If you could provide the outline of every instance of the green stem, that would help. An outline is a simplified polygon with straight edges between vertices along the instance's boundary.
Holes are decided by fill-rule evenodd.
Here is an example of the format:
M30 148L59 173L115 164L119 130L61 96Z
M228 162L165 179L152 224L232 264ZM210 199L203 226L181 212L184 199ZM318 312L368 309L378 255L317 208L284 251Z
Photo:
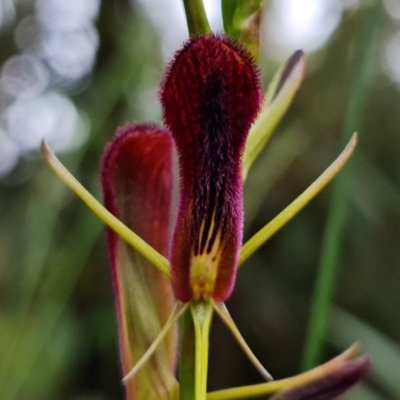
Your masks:
M325 232L323 238L319 269L311 309L311 315L309 323L302 366L302 370L307 370L318 364L320 360L327 329L338 266L343 233L346 221L347 201L347 194L352 176L352 168L348 168L334 182L332 195ZM377 12L381 2L373 1L367 8L365 18L357 45L353 63L353 75L348 110L346 118L345 128L343 132L342 141L347 142L354 131L358 130L361 125L366 96L368 64L368 60L371 53L375 30L378 24Z
M180 400L193 400L195 395L195 378L194 374L195 366L195 331L192 317L190 309L187 309L181 320L181 342L180 349L179 372Z
M207 18L202 0L183 0L184 7L187 21L188 28L190 35L199 35L211 33L211 29Z
M206 400L207 386L208 364L209 340L209 335L213 311L213 307L211 302L202 302L191 303L191 310L195 331L195 367L194 371L195 381L195 393L194 400Z

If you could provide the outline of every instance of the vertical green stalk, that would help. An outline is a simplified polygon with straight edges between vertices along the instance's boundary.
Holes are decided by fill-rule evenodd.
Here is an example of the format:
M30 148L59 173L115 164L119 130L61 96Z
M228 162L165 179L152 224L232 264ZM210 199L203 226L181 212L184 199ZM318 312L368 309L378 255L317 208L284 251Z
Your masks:
M202 0L183 0L186 17L188 28L190 35L199 35L211 33L211 29L207 18Z
M307 370L319 364L328 325L337 269L340 257L340 249L342 242L342 234L345 229L347 205L347 193L352 177L351 165L334 181L333 190L326 228L324 233L320 261L320 265L311 310L311 315L309 323L302 366L302 370ZM354 132L360 128L362 121L362 116L366 99L368 64L379 19L378 16L381 6L379 1L371 1L366 7L364 20L359 39L356 44L352 72L352 82L347 116L342 138L342 142L346 143Z
M206 400L207 388L208 364L209 342L209 335L213 311L213 307L211 302L205 302L201 301L201 302L191 304L191 310L195 331L195 367L194 371L195 381L195 393L194 400Z
M191 304L189 309L184 313L181 326L182 330L181 337L179 372L180 393L179 400L206 400L208 362L209 340L209 334L213 310L212 302L199 302Z
M179 365L179 377L180 393L179 400L193 400L195 396L195 376L194 372L195 368L195 330L190 308L188 308L184 314L181 323L181 339Z

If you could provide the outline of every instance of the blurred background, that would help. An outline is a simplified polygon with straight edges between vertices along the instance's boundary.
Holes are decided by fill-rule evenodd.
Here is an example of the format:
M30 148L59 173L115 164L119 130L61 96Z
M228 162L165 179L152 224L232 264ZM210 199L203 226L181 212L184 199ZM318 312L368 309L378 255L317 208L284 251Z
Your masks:
M103 225L50 171L39 154L40 140L45 137L69 170L100 199L98 163L105 144L118 126L130 121L161 121L157 92L164 65L188 35L181 0L0 0L0 396L2 400L44 399L93 400L122 399L115 321ZM375 33L369 37L366 82L362 111L356 116L359 145L352 164L351 184L348 188L345 225L341 236L339 262L323 360L333 356L358 340L362 351L371 355L374 365L366 381L342 399L400 399L400 43L400 1L384 0L376 13ZM342 136L348 115L352 84L358 72L354 66L368 0L271 0L265 3L261 44L261 66L265 85L294 49L304 49L307 60L307 74L293 105L250 173L245 196L246 218L245 239L251 236L293 200L332 162L342 149ZM227 305L247 341L275 378L287 377L300 371L315 282L320 262L323 233L326 226L332 187L327 189L265 245L239 270L236 290ZM225 328L216 319L212 331L209 386L211 390L262 381ZM219 0L205 1L213 30L222 32Z

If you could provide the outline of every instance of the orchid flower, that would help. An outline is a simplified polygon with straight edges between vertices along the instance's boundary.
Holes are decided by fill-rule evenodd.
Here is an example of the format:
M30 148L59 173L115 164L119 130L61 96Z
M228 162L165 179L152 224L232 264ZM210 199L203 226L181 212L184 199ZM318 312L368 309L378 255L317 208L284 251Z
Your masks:
M178 349L176 322L183 315L190 317L195 338L193 360L193 395L180 398L211 399L228 399L270 395L278 391L276 399L298 399L327 398L345 390L360 379L368 367L368 358L347 361L354 356L354 348L321 367L295 377L248 387L206 394L209 328L214 311L222 319L265 380L271 381L272 377L251 351L236 327L224 303L232 292L238 267L323 189L349 159L356 145L355 135L341 154L309 188L258 233L242 246L243 220L243 186L249 169L288 107L302 80L305 62L302 52L297 51L279 71L263 97L259 73L248 51L228 37L209 34L190 38L177 53L166 69L160 91L165 128L152 124L132 123L121 128L107 146L101 162L101 171L105 208L86 191L61 164L47 145L43 141L42 150L46 160L59 176L108 226L108 240L112 279L115 293L122 370L128 399L169 399L178 397L179 386L175 377ZM179 204L171 241L170 236L173 191L174 146L177 152L179 168Z

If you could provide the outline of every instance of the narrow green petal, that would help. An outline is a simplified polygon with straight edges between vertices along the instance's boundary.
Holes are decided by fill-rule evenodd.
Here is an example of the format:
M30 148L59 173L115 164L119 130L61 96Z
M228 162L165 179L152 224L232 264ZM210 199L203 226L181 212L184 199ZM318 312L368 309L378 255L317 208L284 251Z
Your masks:
M280 69L276 74L266 92L262 109L249 134L243 158L243 179L245 180L250 168L257 157L270 138L275 128L282 118L292 101L303 79L305 67L305 60L302 51L296 51Z
M230 315L224 303L215 303L214 301L213 305L215 310L225 324L231 332L236 340L251 362L264 378L268 381L272 381L273 379L270 373L265 369L261 363L256 357L249 347L235 324Z
M303 208L332 180L347 162L354 151L357 141L357 135L355 132L350 141L344 150L338 157L324 172L319 178L315 181L297 198L271 221L258 232L242 246L239 262L239 267L248 258L263 244L298 213Z
M122 238L153 264L160 272L169 277L169 263L167 259L150 246L113 215L86 190L72 175L62 164L51 149L43 139L41 147L42 153L46 161L59 178L68 186L72 189L79 198L107 225L112 229Z
M304 373L292 377L270 382L259 384L240 387L221 390L213 392L207 393L207 400L227 400L244 399L268 396L281 391L307 385L318 380L322 380L327 376L352 362L350 360L354 357L358 349L358 345L356 343L339 356L331 360L324 364ZM354 362L359 362L356 359Z
M200 302L196 303L191 303L191 309L195 330L196 341L195 346L195 400L205 400L206 398L207 385L208 365L209 341L209 334L213 311L213 307L211 302Z
M190 303L184 304L178 304L175 308L169 319L157 337L151 345L146 352L141 358L123 379L124 382L126 382L135 376L136 374L149 359L160 344L168 332L183 314L186 310L189 304Z
M370 358L366 355L355 360L343 364L331 371L326 372L325 374L310 382L286 389L272 397L271 400L322 400L334 400L347 391L356 384L360 382L368 370L371 364Z

